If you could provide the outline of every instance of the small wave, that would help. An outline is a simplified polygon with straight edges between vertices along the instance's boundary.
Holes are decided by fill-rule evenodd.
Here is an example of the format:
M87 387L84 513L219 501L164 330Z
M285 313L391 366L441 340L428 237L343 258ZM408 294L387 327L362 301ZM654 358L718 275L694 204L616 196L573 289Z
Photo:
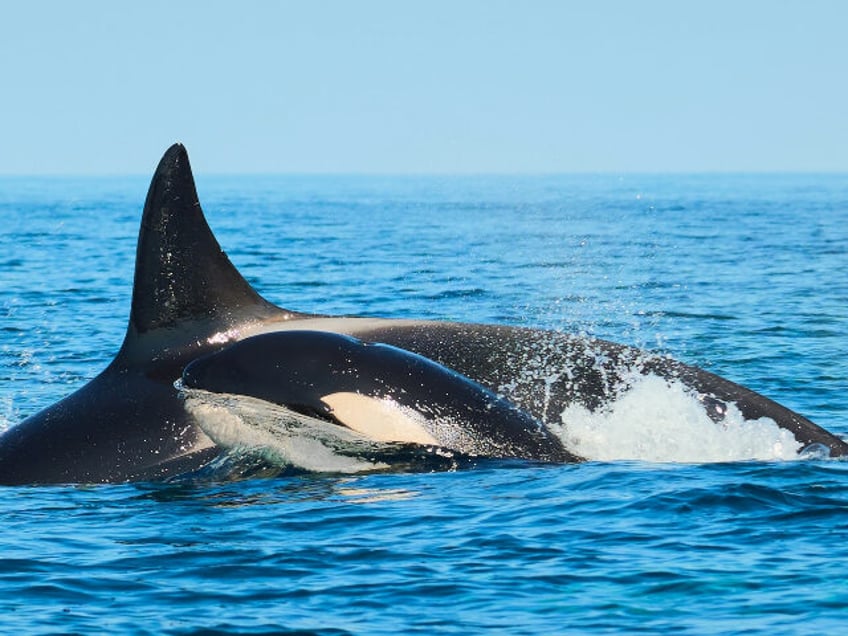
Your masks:
M568 448L586 459L603 461L620 460L638 460L656 462L704 463L752 460L785 460L798 459L801 445L788 430L782 429L770 418L746 420L735 405L730 405L724 418L718 422L713 421L696 395L679 381L669 381L653 375L638 375L621 395L604 407L592 411L580 405L571 405L562 412L562 426L555 427Z
M671 318L692 319L700 321L729 321L738 320L738 316L713 312L693 312L673 311L667 310L665 311L651 311L643 312L644 315Z
M433 301L440 300L476 298L486 296L488 292L484 288L475 287L471 288L446 289L441 291L429 294L423 294L422 298Z

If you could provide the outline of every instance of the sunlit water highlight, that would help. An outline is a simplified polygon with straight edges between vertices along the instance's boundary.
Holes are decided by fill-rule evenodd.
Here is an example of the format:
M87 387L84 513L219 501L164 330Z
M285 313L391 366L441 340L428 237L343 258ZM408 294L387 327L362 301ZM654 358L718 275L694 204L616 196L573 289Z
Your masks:
M682 388L648 379L602 413L566 412L564 434L596 460L570 467L482 461L453 472L295 474L220 483L203 475L170 483L90 487L4 488L0 500L0 622L6 631L109 633L309 632L320 633L465 633L489 630L513 633L839 633L847 622L848 467L839 460L782 461L796 451L766 421L747 428L758 440L737 436L735 419L707 429L697 404ZM653 348L741 382L845 436L848 344L848 181L838 176L724 177L367 178L199 178L202 201L222 247L263 294L286 307L314 312L507 323L560 329ZM0 423L11 424L80 386L105 366L122 342L145 179L0 179Z

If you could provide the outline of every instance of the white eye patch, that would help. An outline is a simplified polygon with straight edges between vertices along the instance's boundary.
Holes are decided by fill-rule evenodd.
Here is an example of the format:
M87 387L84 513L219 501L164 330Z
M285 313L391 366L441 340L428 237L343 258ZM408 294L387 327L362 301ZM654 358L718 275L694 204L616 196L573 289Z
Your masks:
M375 441L390 442L405 442L426 445L438 445L438 442L425 427L426 421L423 416L402 406L388 398L376 398L352 392L337 392L322 397L322 402L330 408L333 417L349 428Z

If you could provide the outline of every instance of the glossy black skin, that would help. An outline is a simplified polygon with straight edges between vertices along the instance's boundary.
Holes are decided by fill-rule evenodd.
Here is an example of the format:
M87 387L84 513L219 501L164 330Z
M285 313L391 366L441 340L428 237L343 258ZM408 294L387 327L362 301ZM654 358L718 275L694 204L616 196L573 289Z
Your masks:
M705 404L718 420L722 403L735 402L746 418L770 417L805 445L820 443L834 456L848 455L847 443L796 413L756 393L706 371L622 345L535 329L492 325L321 317L282 309L261 298L230 263L209 228L199 203L186 150L177 143L165 153L153 178L145 204L139 236L132 304L127 335L115 359L102 373L68 397L20 422L0 436L0 484L119 482L162 479L204 466L219 453L186 411L173 383L192 360L268 329L329 330L354 336L363 341L384 343L424 356L501 395L542 423L556 422L565 407L576 402L593 409L611 398L620 386L622 368L678 379L704 396ZM545 372L527 374L542 361Z
M525 412L474 381L425 357L385 344L365 343L353 337L331 332L293 330L257 335L231 345L219 352L202 357L189 364L182 376L183 386L215 392L250 396L343 424L322 399L334 393L354 393L379 400L388 399L419 414L431 423L429 429L442 446L467 454L480 454L495 458L530 458L550 462L578 461L545 426ZM472 448L445 441L452 438L450 427L459 422L474 441Z

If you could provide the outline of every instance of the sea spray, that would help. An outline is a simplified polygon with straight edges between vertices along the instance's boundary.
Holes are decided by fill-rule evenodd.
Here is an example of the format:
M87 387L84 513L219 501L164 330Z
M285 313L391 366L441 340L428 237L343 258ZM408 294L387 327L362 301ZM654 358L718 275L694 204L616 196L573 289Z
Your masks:
M769 418L746 420L735 405L729 403L727 412L719 422L713 421L696 395L679 381L671 381L652 375L634 376L617 398L602 407L592 411L579 404L571 405L562 412L562 426L552 425L570 450L589 460L639 460L655 462L679 462L700 463L751 460L778 460L797 459L802 446L789 431L780 428Z

